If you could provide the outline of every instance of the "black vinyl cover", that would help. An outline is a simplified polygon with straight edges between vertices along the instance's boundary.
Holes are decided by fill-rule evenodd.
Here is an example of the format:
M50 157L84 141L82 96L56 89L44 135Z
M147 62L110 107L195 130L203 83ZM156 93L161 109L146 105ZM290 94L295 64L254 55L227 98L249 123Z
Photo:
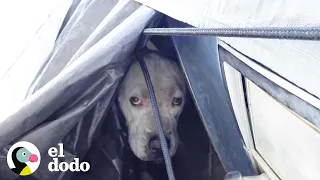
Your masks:
M161 15L149 8L132 1L102 0L81 0L73 4L72 15L68 14L70 18L66 19L58 37L54 48L31 85L25 100L10 117L1 121L0 126L0 180L20 179L7 166L6 155L11 145L18 141L28 141L36 145L41 155L41 163L36 172L26 179L52 180L87 179L97 180L108 179L138 180L143 179L166 179L166 173L164 165L152 163L146 163L139 160L133 155L128 145L124 120L114 99L119 85L131 61L134 51L145 44L147 38L140 38L142 30L148 26L156 26L159 22ZM181 117L179 128L181 141L178 152L173 161L177 179L212 179L215 175L214 165L219 163L214 151L209 142L208 138L191 99ZM84 173L66 172L50 172L47 164L53 160L48 155L48 149L53 146L57 147L57 143L63 143L65 157L61 161L72 162L75 157L90 163L91 167L89 171Z

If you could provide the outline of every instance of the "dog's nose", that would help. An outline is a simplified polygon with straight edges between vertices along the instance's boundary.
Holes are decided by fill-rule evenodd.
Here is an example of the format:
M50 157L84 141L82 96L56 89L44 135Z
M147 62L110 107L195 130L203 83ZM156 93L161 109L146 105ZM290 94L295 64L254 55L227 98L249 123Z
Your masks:
M149 144L149 148L151 153L157 158L161 158L163 156L161 147L161 143L159 138L158 136L154 136L150 139ZM168 149L170 149L170 141L167 137L166 140L168 145Z

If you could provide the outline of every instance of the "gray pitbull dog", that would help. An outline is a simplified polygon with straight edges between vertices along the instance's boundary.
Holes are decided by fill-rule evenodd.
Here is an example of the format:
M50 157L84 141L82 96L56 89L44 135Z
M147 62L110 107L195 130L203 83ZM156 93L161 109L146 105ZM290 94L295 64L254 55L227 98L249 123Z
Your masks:
M118 98L120 108L126 120L126 124L128 128L129 140L130 147L135 155L140 159L144 161L162 161L162 152L159 139L153 110L150 102L148 90L145 81L141 68L137 60L134 60L129 69L120 87ZM143 56L150 75L155 92L157 102L161 116L162 124L167 141L170 155L174 155L178 146L179 140L177 130L178 119L186 102L186 91L187 91L185 78L176 63L162 56L157 51L146 51Z

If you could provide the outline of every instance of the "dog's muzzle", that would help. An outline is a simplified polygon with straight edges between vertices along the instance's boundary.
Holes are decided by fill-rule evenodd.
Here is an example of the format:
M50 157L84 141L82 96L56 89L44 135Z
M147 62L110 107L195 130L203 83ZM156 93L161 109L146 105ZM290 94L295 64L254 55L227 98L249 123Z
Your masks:
M163 160L163 153L161 147L161 143L159 138L156 134L155 136L151 137L149 141L148 146L149 149L152 154L154 160L159 161ZM170 139L166 137L166 139L168 146L169 151L170 149Z

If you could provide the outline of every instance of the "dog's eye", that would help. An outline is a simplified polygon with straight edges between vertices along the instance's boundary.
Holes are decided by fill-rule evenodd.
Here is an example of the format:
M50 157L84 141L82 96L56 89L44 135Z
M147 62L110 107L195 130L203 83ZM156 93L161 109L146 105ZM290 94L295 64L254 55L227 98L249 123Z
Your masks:
M140 105L141 105L141 100L137 97L131 97L130 100L131 105L135 106Z
M172 104L175 106L177 106L181 105L182 101L182 98L174 98Z

